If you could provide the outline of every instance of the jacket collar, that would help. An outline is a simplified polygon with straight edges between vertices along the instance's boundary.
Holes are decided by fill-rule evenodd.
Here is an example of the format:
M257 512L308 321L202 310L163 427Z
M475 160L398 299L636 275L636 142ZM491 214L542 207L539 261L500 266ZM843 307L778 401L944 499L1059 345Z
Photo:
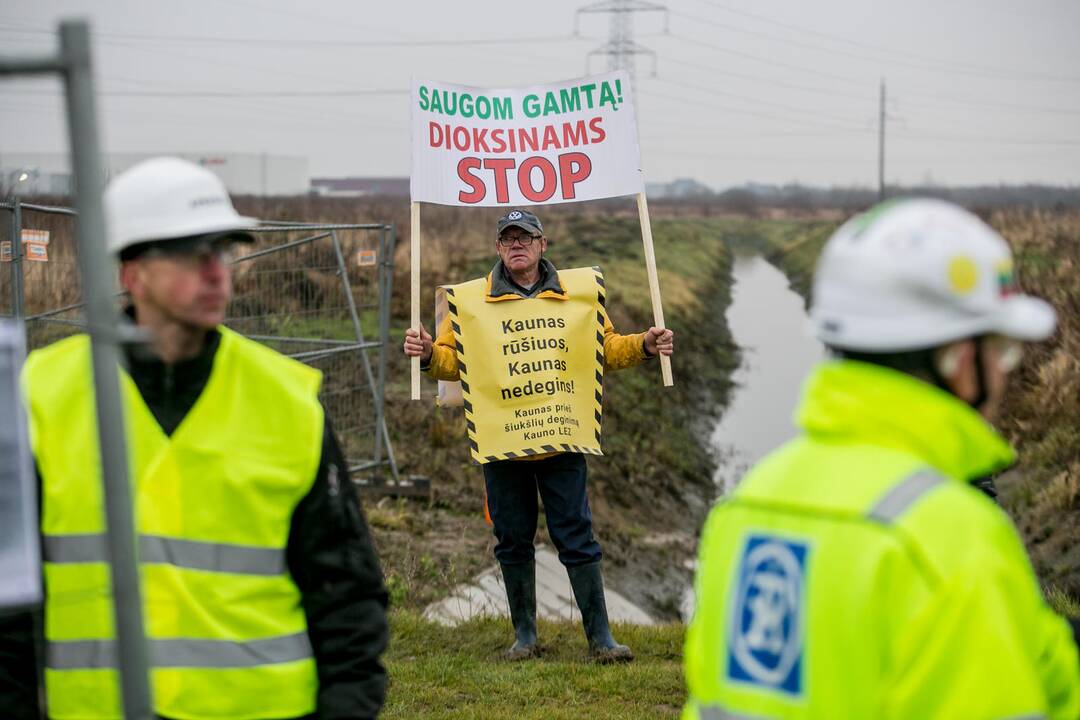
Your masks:
M554 265L544 257L539 260L539 281L530 289L526 289L514 282L500 259L496 262L488 276L488 289L486 300L490 302L495 301L538 297L566 299L566 292L559 280L557 271Z
M1015 453L1002 437L975 410L947 392L906 374L871 364L845 360L824 362L813 371L804 388L802 403L796 413L796 422L812 438L828 441L859 442L892 448L912 453L947 476L966 481L1002 470L1015 462Z

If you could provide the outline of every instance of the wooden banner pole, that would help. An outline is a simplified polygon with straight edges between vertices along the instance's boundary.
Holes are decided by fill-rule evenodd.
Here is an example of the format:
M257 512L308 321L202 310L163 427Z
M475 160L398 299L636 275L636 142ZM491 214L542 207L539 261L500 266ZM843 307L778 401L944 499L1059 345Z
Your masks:
M665 327L653 242L649 212L645 192L637 193L637 200L648 278L650 294L655 326L659 328ZM661 355L659 359L662 373L663 385L668 387L673 385L673 380L670 360L669 356Z
M420 310L420 205L419 201L412 201L411 206L411 219L410 223L411 243L411 327L419 332L421 327ZM417 400L421 399L420 362L420 357L412 357L411 362L411 400Z

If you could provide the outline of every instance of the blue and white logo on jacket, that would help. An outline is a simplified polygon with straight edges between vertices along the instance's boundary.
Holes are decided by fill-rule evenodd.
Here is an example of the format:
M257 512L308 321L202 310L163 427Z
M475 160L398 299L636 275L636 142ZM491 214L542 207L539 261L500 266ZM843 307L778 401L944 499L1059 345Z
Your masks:
M728 637L727 676L729 680L797 696L802 694L803 627L805 618L804 575L806 565L807 545L796 541L761 535L751 535L747 539L738 568L738 587L731 610Z

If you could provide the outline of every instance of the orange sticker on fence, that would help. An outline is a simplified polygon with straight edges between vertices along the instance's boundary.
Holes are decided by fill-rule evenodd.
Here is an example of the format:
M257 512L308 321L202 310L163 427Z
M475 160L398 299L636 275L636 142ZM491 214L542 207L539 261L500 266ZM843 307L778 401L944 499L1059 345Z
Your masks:
M24 242L25 255L25 259L29 261L44 262L48 262L48 245L36 242Z

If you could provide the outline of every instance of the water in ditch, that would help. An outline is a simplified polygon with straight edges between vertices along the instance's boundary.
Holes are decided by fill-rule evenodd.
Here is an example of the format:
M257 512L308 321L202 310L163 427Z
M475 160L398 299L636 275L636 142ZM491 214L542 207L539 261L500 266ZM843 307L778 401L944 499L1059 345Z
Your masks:
M785 275L759 255L736 257L731 302L726 317L735 343L741 348L742 362L734 378L736 387L730 404L713 432L712 442L722 460L715 479L722 492L731 489L752 465L796 433L792 418L803 383L810 368L824 357L823 346L806 331L807 318L803 298L791 289Z
M807 333L807 317L803 298L791 289L785 275L759 255L737 256L733 270L732 301L726 313L727 323L742 355L741 365L733 378L736 384L731 401L713 432L712 443L720 459L715 479L721 494L733 488L752 465L796 434L792 417L799 398L802 384L812 366L824 357L824 347ZM693 589L687 589L681 604L683 619L689 619L693 606Z

